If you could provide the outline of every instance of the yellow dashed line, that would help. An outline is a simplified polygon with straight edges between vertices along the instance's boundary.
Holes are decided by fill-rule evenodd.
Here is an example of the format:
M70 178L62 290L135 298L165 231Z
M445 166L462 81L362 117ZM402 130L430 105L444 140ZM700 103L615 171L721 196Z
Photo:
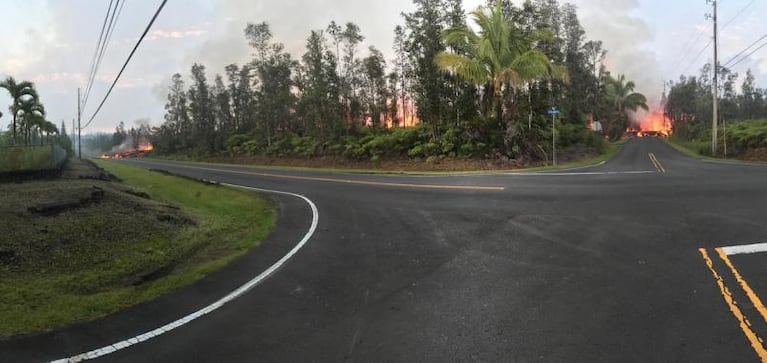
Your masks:
M734 276L741 286L744 291L751 301L756 309L762 316L766 323L767 321L767 309L762 302L758 296L751 288L745 279L741 276L739 272L731 262L727 255L722 248L716 248L716 252L718 253L720 257L730 269Z
M723 280L713 267L713 262L709 257L705 249L701 248L698 250L701 254L718 285L721 293L730 310L739 322L739 326L744 333L762 362L767 362L767 351L761 342L761 339L750 329L750 323L738 307L734 299L725 284Z
M288 179L310 181L329 182L345 184L365 185L391 187L414 188L431 189L454 190L485 191L491 191L495 192L505 190L505 187L497 186L472 186L450 185L428 184L395 183L367 181L360 180L317 177L299 176L279 174L239 171L191 166L185 165L177 164L173 166L202 170L238 174Z

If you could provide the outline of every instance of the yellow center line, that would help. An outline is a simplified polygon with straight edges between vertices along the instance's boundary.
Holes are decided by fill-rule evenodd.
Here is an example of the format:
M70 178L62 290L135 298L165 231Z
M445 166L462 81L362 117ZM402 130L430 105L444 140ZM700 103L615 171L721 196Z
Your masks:
M750 328L750 323L737 306L737 304L725 284L722 278L713 267L713 262L709 257L707 252L703 247L698 250L701 254L718 285L721 293L730 310L739 322L739 326L744 333L762 362L767 362L767 351L763 345L761 340Z
M649 153L648 156L650 160L653 164L658 172L661 173L665 173L666 171L662 164L660 162L654 154L655 153Z
M767 321L767 309L762 302L758 296L751 288L745 279L741 276L739 272L732 263L722 248L716 248L716 251L720 257L730 269L733 274L752 303L757 310L762 316L766 323Z
M388 182L379 182L359 180L318 177L299 176L280 174L253 172L239 171L201 167L191 166L178 164L174 164L174 166L193 169L220 172L236 174L248 175L287 179L309 181L329 182L347 184L393 187L433 189L454 190L489 191L504 191L506 187L498 186L449 185L431 184L392 183Z

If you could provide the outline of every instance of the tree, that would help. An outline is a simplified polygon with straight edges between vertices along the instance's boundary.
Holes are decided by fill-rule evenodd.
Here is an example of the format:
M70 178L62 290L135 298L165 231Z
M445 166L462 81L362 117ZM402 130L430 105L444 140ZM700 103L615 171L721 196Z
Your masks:
M407 94L409 93L408 86L408 80L412 75L412 67L407 54L407 39L404 28L398 24L394 31L395 36L393 45L396 57L394 64L394 70L393 74L399 80L398 84L399 90L399 102L394 102L395 108L398 103L402 111L401 121L404 125L408 118L408 103ZM395 122L398 117L392 117ZM397 94L395 91L393 94Z
M37 100L38 96L33 83L27 81L17 82L13 77L9 77L0 83L0 88L6 89L10 95L12 103L9 109L11 113L13 122L13 139L16 140L17 136L17 118L22 102L26 99L32 99Z
M381 116L386 113L386 107L388 96L385 74L386 63L382 53L372 45L369 49L370 55L362 60L364 72L367 114L373 127L381 126L382 122Z
M361 105L357 95L360 82L358 75L358 71L361 67L360 63L356 58L357 49L359 45L365 38L361 33L359 26L354 23L348 22L341 36L344 45L343 68L343 92L349 124L356 121L360 115Z
M292 111L296 101L296 96L292 93L293 81L291 77L293 70L297 64L292 58L290 54L285 52L282 44L273 44L270 51L265 60L257 65L256 69L260 83L260 89L256 91L257 108L261 123L260 130L265 134L268 147L272 145L272 137L279 130L284 132L289 130Z
M256 24L248 23L244 31L245 35L249 42L256 52L257 61L262 62L265 60L269 52L272 35L269 24L265 22Z
M166 112L165 117L165 129L161 129L161 135L167 136L167 140L163 139L157 146L162 149L164 147L170 152L175 152L192 145L191 139L192 127L189 115L187 96L183 79L181 75L177 73L172 76L171 84L165 107ZM122 139L117 145L122 144Z
M193 82L188 92L190 117L192 121L192 126L193 142L197 145L203 146L203 150L209 153L214 152L216 144L215 133L215 122L214 101L205 73L205 66L195 63L191 69L192 80Z
M646 97L643 94L634 92L635 86L633 81L626 81L625 75L620 75L615 79L610 79L607 85L607 95L614 107L615 112L614 119L610 132L612 138L616 139L619 138L623 131L627 126L628 119L627 114L628 111L636 111L639 109L649 110Z
M443 119L444 108L442 100L450 97L450 91L447 87L448 82L435 63L435 57L446 49L441 36L445 27L444 0L414 0L416 12L404 14L407 32L407 50L412 62L412 91L417 107L417 113L420 120L432 125L432 136L436 138Z
M336 50L335 56L336 66L340 65L340 45L342 41L343 37L343 28L334 21L331 21L326 30L327 34L329 34L335 46ZM337 68L336 70L338 73L339 71Z
M223 78L217 74L214 80L214 84L211 91L214 103L215 120L215 127L217 142L215 147L217 151L219 149L223 146L224 141L235 131L233 118L231 96L227 87L224 85Z
M443 36L447 43L466 47L470 52L466 55L444 52L437 54L435 61L440 69L453 73L462 78L478 85L489 85L493 94L497 120L501 122L503 118L502 96L505 87L513 88L523 86L528 80L556 77L565 78L565 72L562 68L552 65L546 55L530 47L535 37L520 34L515 27L502 13L501 2L497 1L495 7L487 10L481 8L471 13L480 30L478 34L466 26L448 29Z
M17 114L21 116L21 123L24 136L25 145L30 145L32 142L32 133L43 126L45 114L45 107L35 98L24 98L17 106Z
M313 134L322 139L330 139L338 133L342 116L339 96L340 90L339 77L337 71L336 58L328 48L322 31L312 31L307 41L307 52L303 55L300 70L301 76L296 78L297 87L300 91L300 99L297 105L297 112L303 121L302 131Z

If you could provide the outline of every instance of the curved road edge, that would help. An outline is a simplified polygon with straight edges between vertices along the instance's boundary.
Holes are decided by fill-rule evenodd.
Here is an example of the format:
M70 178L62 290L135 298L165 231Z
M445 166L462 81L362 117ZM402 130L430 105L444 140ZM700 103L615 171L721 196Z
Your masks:
M274 194L286 195L301 199L309 205L312 211L312 222L310 228L300 241L286 254L279 260L255 277L230 293L211 304L203 308L174 321L142 334L77 355L52 361L56 363L71 362L78 362L101 357L129 347L169 332L218 309L227 303L241 296L271 276L293 257L311 238L315 232L319 221L319 215L317 207L310 199L300 194L274 190L258 188L226 183L221 183L221 185Z

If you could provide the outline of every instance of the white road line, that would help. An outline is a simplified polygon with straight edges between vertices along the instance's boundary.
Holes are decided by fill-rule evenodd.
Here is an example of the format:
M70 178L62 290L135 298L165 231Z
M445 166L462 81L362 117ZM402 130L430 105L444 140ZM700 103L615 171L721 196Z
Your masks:
M656 171L622 171L618 172L576 172L572 173L560 172L552 173L541 172L535 173L506 173L502 175L521 176L573 176L596 175L609 175L632 174L647 174L656 173Z
M224 183L222 185L276 194L288 195L302 199L310 206L313 214L311 226L308 231L297 245L279 260L257 276L222 298L211 304L193 313L150 331L134 337L67 358L56 360L51 362L60 363L79 362L104 356L158 336L180 327L217 309L229 302L239 297L272 275L300 250L309 240L315 232L318 224L319 214L316 205L309 199L303 195L280 191L263 189Z
M758 243L754 244L735 246L722 247L722 249L726 255L750 254L767 252L767 243Z

